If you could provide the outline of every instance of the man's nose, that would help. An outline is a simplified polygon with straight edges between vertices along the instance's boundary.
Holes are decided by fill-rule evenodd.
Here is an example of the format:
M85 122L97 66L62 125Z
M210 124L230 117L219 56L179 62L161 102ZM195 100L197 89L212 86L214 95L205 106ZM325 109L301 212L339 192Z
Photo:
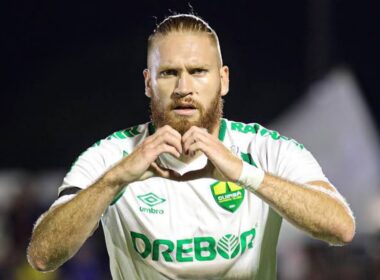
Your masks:
M191 77L192 76L187 73L182 73L179 77L177 83L174 93L179 96L182 97L193 93L192 81Z

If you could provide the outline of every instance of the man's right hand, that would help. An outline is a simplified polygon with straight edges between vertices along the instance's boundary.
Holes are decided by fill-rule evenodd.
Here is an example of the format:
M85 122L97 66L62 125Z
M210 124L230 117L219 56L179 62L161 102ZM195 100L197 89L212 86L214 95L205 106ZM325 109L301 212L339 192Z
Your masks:
M42 271L47 271L54 270L74 255L92 233L105 209L109 206L111 202L124 186L132 182L146 179L152 176L170 177L170 171L162 169L154 162L161 153L169 153L178 158L182 153L181 136L179 133L169 126L164 126L156 131L156 133L148 137L128 156L123 159L89 187L79 192L74 198L69 201L51 209L44 214L34 229L28 249L28 259L31 265L36 269Z
M131 154L124 158L116 165L108 171L106 175L110 181L118 185L125 185L135 181L144 180L153 176L158 176L167 178L170 177L170 171L160 168L155 161L161 153L169 153L178 158L182 153L181 134L167 124L157 130L154 134L146 138Z

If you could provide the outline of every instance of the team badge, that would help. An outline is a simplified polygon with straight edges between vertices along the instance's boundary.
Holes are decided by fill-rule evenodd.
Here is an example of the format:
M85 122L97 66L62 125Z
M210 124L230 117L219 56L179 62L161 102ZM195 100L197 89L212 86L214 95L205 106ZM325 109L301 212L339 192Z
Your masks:
M211 185L211 191L216 202L219 206L226 210L230 212L235 212L239 207L243 201L245 194L245 189L232 182L218 181Z

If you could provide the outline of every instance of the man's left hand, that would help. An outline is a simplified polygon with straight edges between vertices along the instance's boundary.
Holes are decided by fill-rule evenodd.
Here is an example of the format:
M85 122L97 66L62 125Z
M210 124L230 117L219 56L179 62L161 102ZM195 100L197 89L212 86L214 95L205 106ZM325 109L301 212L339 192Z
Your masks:
M193 126L183 135L182 140L183 151L186 155L193 156L198 151L203 152L213 164L215 168L214 177L219 180L222 174L223 179L230 181L235 181L239 178L242 168L242 161L229 150L223 144L218 138L210 134L206 129L194 126Z

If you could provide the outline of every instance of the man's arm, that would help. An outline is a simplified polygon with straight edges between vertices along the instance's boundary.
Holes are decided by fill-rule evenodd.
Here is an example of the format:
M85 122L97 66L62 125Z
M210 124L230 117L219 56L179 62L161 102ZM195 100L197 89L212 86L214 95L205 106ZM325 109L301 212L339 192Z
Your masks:
M34 268L40 271L49 271L57 268L69 259L76 253L91 234L98 223L103 212L120 190L118 186L110 183L105 175L93 185L81 191L70 201L58 206L52 208L41 217L33 232L30 244L28 248L28 261Z
M54 207L41 217L34 229L27 253L29 263L36 269L42 271L48 271L56 269L70 258L76 253L91 234L98 223L104 210L108 207L116 195L127 185L135 181L142 180L155 175L168 178L170 175L169 171L163 170L154 162L161 153L167 152L178 158L182 152L181 141L181 135L169 126L165 126L157 130L155 134L146 138L143 143L139 146L130 154L108 171L93 184L87 188L81 191L71 200L61 205Z
M351 241L355 233L355 222L350 210L341 197L333 187L327 183L321 181L309 183L310 185L291 182L279 177L272 175L247 164L249 166L249 170L245 172L245 187L265 201L283 217L293 224L316 238L323 240L331 244L342 245ZM199 150L205 153L215 168L215 178L222 180L227 180L242 183L241 178L244 162L234 155L215 137L204 130L194 126L183 136L183 149L185 153L192 154Z
M266 202L282 216L295 226L305 231L314 237L332 244L339 245L343 245L352 241L355 233L355 223L349 209L342 200L338 199L333 187L326 182L320 181L314 182L304 185L288 181L270 174L266 173L262 182L258 188L254 193Z

